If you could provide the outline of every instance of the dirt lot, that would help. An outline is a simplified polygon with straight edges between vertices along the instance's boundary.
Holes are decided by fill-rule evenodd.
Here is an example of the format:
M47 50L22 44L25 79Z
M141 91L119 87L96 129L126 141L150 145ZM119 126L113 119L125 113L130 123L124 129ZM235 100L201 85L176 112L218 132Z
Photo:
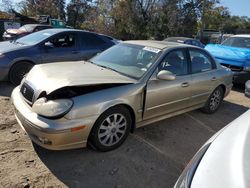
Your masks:
M184 167L199 148L205 141L217 131L250 108L250 100L245 97L241 89L236 89L226 98L218 112L212 115L208 115L198 111L194 111L147 126L136 130L135 133L130 135L125 143L118 149L114 151L104 153L96 152L90 148L65 151L49 151L33 145L18 125L15 120L12 107L9 98L12 88L8 83L0 83L0 187L106 187L115 187L119 188L126 187L152 187L156 188L165 187L172 187Z

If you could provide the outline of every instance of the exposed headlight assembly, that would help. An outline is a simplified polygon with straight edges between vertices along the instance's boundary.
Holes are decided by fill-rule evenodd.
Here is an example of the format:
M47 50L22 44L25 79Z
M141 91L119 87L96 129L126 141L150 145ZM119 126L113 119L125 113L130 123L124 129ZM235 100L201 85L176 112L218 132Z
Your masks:
M42 116L50 118L59 118L63 116L69 112L73 105L73 101L70 99L62 99L52 100L48 100L44 97L39 99L33 104L32 108L34 112Z
M175 185L175 188L190 188L191 186L192 180L196 170L198 166L204 155L209 147L211 143L208 143L199 150L193 158L188 164L177 181Z

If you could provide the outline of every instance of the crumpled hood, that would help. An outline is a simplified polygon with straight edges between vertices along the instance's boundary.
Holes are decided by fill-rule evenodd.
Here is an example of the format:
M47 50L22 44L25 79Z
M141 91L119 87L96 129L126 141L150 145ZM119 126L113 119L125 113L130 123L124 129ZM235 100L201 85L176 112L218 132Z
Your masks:
M250 123L250 109L248 111L228 125L215 139L211 144L202 159L196 171L192 181L191 187L194 188L223 188L221 187L230 188L240 187L243 188L250 188Z
M122 75L114 71L100 67L91 63L80 61L75 62L65 62L53 63L41 65L35 65L28 74L25 80L27 82L33 87L37 90L44 91L48 94L60 88L68 86L83 86L104 84L133 83L137 81L130 78Z
M250 49L233 47L221 45L215 44L217 45L211 44L210 44L205 47L205 49L208 51L220 62L218 63L225 63L230 65L243 66L244 66L245 63L248 62L250 63Z

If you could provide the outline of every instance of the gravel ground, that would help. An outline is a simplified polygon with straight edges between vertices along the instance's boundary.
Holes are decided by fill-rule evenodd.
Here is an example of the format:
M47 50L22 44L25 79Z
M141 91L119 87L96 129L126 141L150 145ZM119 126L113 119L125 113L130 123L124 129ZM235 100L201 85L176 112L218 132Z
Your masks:
M90 148L64 151L49 151L37 146L33 145L27 135L21 130L14 117L13 108L9 99L13 87L6 83L0 83L0 187L115 187L119 188L126 187L152 187L156 188L167 187L172 187L180 174L184 167L203 143L217 131L250 108L250 99L246 98L243 93L241 88L234 89L226 99L218 112L212 115L203 114L199 111L194 111L159 122L136 130L135 133L130 135L127 140L121 147L114 151L104 153L96 152Z

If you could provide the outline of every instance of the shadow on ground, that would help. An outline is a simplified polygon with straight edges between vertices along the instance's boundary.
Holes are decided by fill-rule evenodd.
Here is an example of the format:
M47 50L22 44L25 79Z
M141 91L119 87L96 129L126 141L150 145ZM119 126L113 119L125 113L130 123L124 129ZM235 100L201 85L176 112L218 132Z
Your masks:
M9 97L11 96L12 90L13 90L15 86L14 86L8 82L0 82L0 96Z
M210 115L204 114L198 110L171 118L137 129L134 134L130 135L125 143L121 147L114 151L102 153L89 149L83 149L64 151L51 151L43 149L38 146L34 146L39 157L55 176L67 186L72 187L159 187L172 187L180 174L184 167L196 152L214 133L245 112L249 108L225 101L217 113Z

